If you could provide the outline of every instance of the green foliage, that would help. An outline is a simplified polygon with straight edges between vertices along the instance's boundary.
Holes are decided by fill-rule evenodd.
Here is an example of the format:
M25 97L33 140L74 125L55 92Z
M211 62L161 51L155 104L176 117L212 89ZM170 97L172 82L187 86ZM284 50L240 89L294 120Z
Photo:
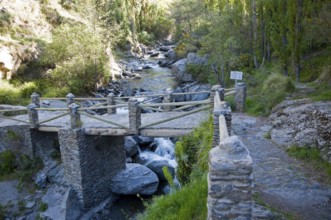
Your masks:
M186 70L187 72L192 74L195 79L202 83L208 83L210 74L211 76L211 68L207 65L199 65L189 64L186 66Z
M304 161L310 165L313 166L315 171L326 173L330 181L331 179L331 164L326 161L323 160L320 155L320 151L316 148L312 147L301 147L293 146L289 148L288 147L287 152L289 156L297 158Z
M9 140L14 141L21 140L21 137L17 134L16 133L16 132L12 130L8 130L7 133L7 137Z
M162 220L193 219L199 220L206 219L207 215L207 191L208 193L207 184L207 179L206 175L202 175L199 179L194 180L183 187L179 190L165 196L160 196L153 199L152 203L148 205L144 214L137 217L142 220L153 220L157 219Z
M155 39L154 40L154 35L152 34L147 33L146 31L141 31L143 32L138 33L138 40L139 42L144 44L146 45L150 45Z
M46 64L56 64L56 68L50 72L50 76L54 84L53 87L61 88L63 90L69 91L75 94L84 94L95 89L97 83L102 83L108 81L109 77L109 72L107 68L107 59L104 46L103 47L99 34L83 25L77 25L73 26L64 24L54 30L52 43L46 46L43 61Z
M50 7L43 5L42 4L41 9L42 13L46 16L46 20L51 24L55 26L56 26L60 25L63 21L63 19L57 11L57 10L54 9ZM46 2L45 4L47 4Z
M177 173L177 177L182 184L189 182L192 171L198 172L203 171L201 172L207 171L208 167L208 154L211 147L212 140L213 130L212 118L210 118L208 122L203 123L199 128L197 128L190 134L180 138L180 139L176 144L175 152L176 156L176 159L178 163Z
M167 181L171 188L174 188L175 186L174 182L173 177L170 172L168 168L169 167L164 166L162 169L164 175Z
M6 207L1 205L0 203L0 219L5 219L6 213Z
M43 202L41 202L39 206L39 211L41 212L45 212L48 208L48 204Z
M2 33L6 32L11 23L11 21L12 17L10 13L5 10L7 9L2 9L0 12L0 33Z
M13 172L16 166L16 158L13 152L8 150L7 150L0 153L0 175L3 176L10 174Z
M249 114L256 115L262 115L266 116L266 115L270 114L272 108L277 104L284 100L287 95L295 90L294 84L293 84L292 80L288 77L283 76L279 74L273 73L268 76L265 80L257 84L255 88L252 89L246 101L246 109ZM259 73L256 77L260 76L265 73Z

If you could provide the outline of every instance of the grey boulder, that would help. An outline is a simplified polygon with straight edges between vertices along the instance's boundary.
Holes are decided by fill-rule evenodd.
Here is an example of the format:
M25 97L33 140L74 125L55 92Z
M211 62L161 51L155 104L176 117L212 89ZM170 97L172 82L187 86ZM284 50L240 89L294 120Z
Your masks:
M156 192L158 187L159 181L156 174L148 168L142 165L138 164L130 163L132 164L126 164L126 169L116 174L112 179L110 183L112 192L117 194L126 195L134 195L138 194L145 195L151 195Z
M173 167L165 160L154 160L146 164L147 167L157 174L157 175L161 181L165 181L168 179L166 179L163 171L163 167L167 167L168 169L168 170L172 176L173 179L175 175L175 171Z
M126 155L129 157L131 157L137 154L138 152L138 145L134 138L131 136L127 136L129 137L125 137L125 141L124 148L126 152Z

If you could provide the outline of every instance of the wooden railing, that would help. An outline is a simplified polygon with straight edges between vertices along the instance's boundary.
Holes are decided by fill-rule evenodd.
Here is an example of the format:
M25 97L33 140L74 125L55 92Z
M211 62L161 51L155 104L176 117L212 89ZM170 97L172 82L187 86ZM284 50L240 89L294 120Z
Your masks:
M129 133L138 134L139 130L148 128L206 110L211 106L220 126L219 131L222 131L220 137L226 135L225 130L229 131L229 127L223 126L226 121L231 119L231 113L229 117L224 112L228 108L223 101L225 96L236 94L235 88L228 89L224 89L219 86L215 86L209 91L204 91L181 93L174 93L166 90L165 94L157 94L137 96L115 97L112 93L104 98L78 98L70 93L64 98L44 98L35 93L31 94L31 104L25 109L10 109L0 110L0 117L30 125L31 128L37 128L47 123L70 115L70 128L78 128L82 126L81 115L91 118L95 120L109 124L129 131ZM101 116L89 114L88 111L92 111L105 109L109 115L116 114L118 108L128 108L129 121L129 125L120 124L113 119ZM141 120L141 109L150 110L154 112L171 112L167 118L142 125ZM205 93L210 94L210 98L205 100L199 101L175 102L176 96L187 95L195 95ZM57 108L41 107L41 101L46 100L52 101L57 100L66 102L67 107L61 108ZM27 111L29 116L28 121L15 117L11 117L1 114L16 112L18 111ZM40 120L39 116L41 111L52 111L61 113L52 117ZM96 101L100 102L88 107L82 107L84 101ZM152 102L163 99L163 103L154 103ZM140 102L140 98L149 98Z

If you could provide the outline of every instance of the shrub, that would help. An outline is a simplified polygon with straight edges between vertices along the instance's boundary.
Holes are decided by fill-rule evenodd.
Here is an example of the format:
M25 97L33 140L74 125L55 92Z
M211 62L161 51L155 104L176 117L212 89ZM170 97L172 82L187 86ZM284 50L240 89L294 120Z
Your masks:
M175 152L178 165L177 172L177 177L182 184L189 182L193 167L195 172L202 172L208 170L208 154L211 147L212 142L213 130L212 118L210 117L209 121L202 124L200 127L195 129L192 133L186 136L180 138L180 139L176 144Z
M186 71L191 74L192 74L195 79L202 83L208 83L209 79L209 78L212 74L211 72L211 68L210 67L206 65L201 65L190 64L186 65Z
M53 38L53 42L45 47L45 54L42 60L43 64L56 64L56 68L49 72L50 77L53 82L53 87L61 88L67 88L71 92L78 94L83 94L95 89L97 83L108 82L110 76L107 66L107 57L105 53L105 49L98 34L84 25L79 25L71 26L67 24L63 24L54 30Z
M15 164L16 158L13 152L8 150L7 150L0 153L0 173L2 176L10 174L14 171L15 167Z
M253 115L263 115L265 116L271 113L272 108L283 100L284 100L288 93L292 93L295 89L294 85L292 81L289 77L283 76L279 74L273 73L266 78L261 84L257 84L256 88L253 90L252 95L250 95L246 102L247 112Z
M153 38L155 38L153 34L150 34L145 31L141 31L143 32L138 33L138 41L144 44L149 45L156 39Z
M4 33L9 26L10 26L11 22L11 18L12 18L11 14L4 9L3 8L0 12L0 33Z

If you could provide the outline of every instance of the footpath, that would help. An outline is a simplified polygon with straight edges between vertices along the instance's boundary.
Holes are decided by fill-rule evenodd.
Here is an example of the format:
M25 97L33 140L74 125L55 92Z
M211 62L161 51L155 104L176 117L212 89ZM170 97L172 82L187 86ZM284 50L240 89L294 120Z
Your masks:
M289 157L285 151L286 147L278 146L263 136L272 128L264 118L257 118L238 113L233 114L232 128L235 135L238 135L249 150L253 161L253 175L255 187L255 195L267 205L295 217L295 219L306 220L331 220L331 185L321 183L314 179L314 174L308 174L300 164L300 162L294 159Z

